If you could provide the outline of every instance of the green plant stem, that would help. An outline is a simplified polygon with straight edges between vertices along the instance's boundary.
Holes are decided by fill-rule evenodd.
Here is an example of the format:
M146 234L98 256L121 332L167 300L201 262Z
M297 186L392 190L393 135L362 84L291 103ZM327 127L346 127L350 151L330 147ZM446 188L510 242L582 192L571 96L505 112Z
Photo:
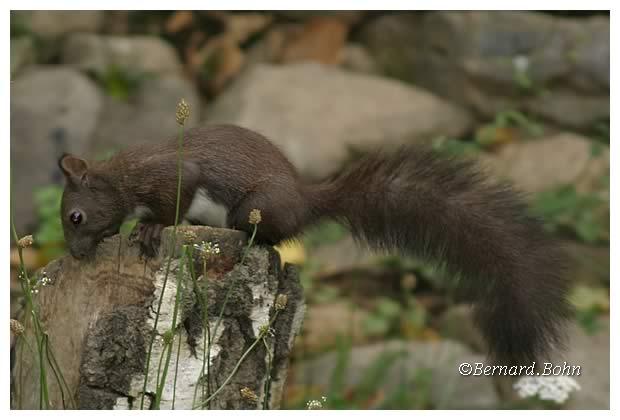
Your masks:
M262 338L268 357L267 378L265 384L264 391L263 410L269 410L269 396L271 388L271 376L273 356L272 355L265 337Z
M190 276L192 280L195 294L199 302L203 314L202 318L203 330L205 334L203 341L203 361L201 370L199 373L194 390L192 405L193 407L195 405L197 392L198 388L198 384L204 375L205 366L207 370L207 395L210 395L210 357L211 335L208 317L208 306L207 308L208 296L206 295L208 288L208 278L206 268L206 261L203 257L203 278L205 295L202 294L198 285L196 275L193 264L193 250L190 249L190 254L191 256L188 263L192 262L189 266ZM205 398L204 389L204 384L201 384L202 397Z
M25 269L22 248L17 246L20 263L20 284L26 300L26 310L30 312L32 320L39 360L39 382L40 380L39 405L39 409L49 408L49 397L45 364L45 360L43 354L43 339L42 334L43 330L40 323L36 308L33 302L30 279ZM11 212L11 227L14 240L16 244L20 241L16 231L13 218L13 214Z
M176 388L178 373L179 359L180 357L182 336L180 328L177 333L178 337L177 352L176 356L175 369L173 385L173 395L171 407L173 411L175 407L176 395ZM184 247L184 256L188 261L192 252L187 250L192 248Z
M177 350L175 366L175 371L173 385L173 392L172 405L171 407L173 411L175 407L176 393L176 388L178 372L179 361L181 349L181 345L182 337L180 330L179 330L178 334L177 332L178 338Z
M50 365L58 375L57 379L60 378L61 390L63 385L70 399L71 404L71 408L77 408L77 405L63 375L52 348L49 343L49 338L46 334L47 339L48 361Z
M182 255L177 274L177 290L173 312L173 317L171 325L171 332L176 330L177 317L180 300L180 296L183 290L184 264L184 260L187 245L183 245ZM164 370L161 376L161 380L157 389L154 408L159 409L165 383L168 371L175 334L173 332L172 338L172 342L168 345L168 349L164 366Z
M161 352L158 365L156 381L156 391L158 390L158 386L160 381L161 368L167 348L169 347L169 343L168 343L164 341L164 345ZM156 409L155 402L154 400L152 406L151 404L151 409ZM157 398L157 395L154 397Z
M178 178L176 203L175 218L172 236L171 247L172 247L166 267L166 271L159 300L152 333L147 354L143 387L140 406L141 411L144 407L144 401L149 373L151 355L158 324L161 307L170 270L171 263L176 245L176 237L180 208L180 195L182 183L182 160L183 148L184 126L180 125L178 140L177 161L177 168Z
M56 367L52 364L50 354L49 341L49 337L45 334L45 350L47 359L51 369L54 375L59 386L61 397L63 409L66 409L65 393L63 387L59 373L56 369Z

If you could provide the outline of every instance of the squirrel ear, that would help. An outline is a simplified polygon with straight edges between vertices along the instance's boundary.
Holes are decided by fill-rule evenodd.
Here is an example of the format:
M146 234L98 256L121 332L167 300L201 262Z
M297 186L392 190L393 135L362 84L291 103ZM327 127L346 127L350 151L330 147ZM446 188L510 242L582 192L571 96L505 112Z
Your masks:
M87 183L87 177L88 165L86 161L73 155L64 153L58 162L59 166L68 180L83 183Z

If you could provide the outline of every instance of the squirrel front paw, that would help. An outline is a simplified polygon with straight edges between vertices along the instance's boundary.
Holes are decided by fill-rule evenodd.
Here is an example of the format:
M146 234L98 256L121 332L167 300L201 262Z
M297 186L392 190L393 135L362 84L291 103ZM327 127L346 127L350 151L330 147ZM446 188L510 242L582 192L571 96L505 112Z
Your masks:
M161 233L164 226L162 224L144 223L137 223L129 237L129 244L132 245L138 243L140 247L140 253L143 258L154 258L157 254L161 240Z

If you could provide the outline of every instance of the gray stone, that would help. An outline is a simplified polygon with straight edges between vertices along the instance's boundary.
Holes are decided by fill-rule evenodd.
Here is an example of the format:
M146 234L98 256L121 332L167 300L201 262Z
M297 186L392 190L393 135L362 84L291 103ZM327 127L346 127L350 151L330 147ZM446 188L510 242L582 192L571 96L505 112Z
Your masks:
M553 122L572 127L586 129L599 119L609 117L609 18L601 16L577 19L551 16L534 12L487 11L465 12L441 11L443 12L393 14L380 17L363 29L361 39L369 48L385 72L424 87L438 94L474 108L485 117L491 117L501 110L518 109L531 112Z
M372 74L379 74L379 67L374 59L365 47L359 44L350 43L345 46L343 50L343 56L341 66L345 69L361 73Z
M346 236L332 243L322 244L315 249L308 249L308 259L316 263L319 268L318 276L330 276L339 274L357 269L371 269L376 266L383 256L377 253L372 251L367 247L362 246L354 240L352 235L347 233Z
M178 102L183 98L190 106L191 114L186 127L191 127L197 124L200 114L200 100L193 85L188 81L179 77L170 75L159 77L149 78L143 81L129 101L124 101L106 96L101 119L97 127L97 131L90 146L91 155L95 157L112 152L131 145L160 141L175 135L178 131L178 126L175 119L175 112Z
M21 75L11 84L11 159L15 222L19 234L30 233L29 229L35 221L35 210L33 204L33 189L62 181L62 176L57 166L57 159L65 152L81 154L87 150L88 143L94 132L102 107L103 100L95 85L87 78L74 70L60 67L35 67Z
M448 308L441 316L439 320L439 328L441 336L456 340L467 345L474 350L484 354L488 350L480 331L474 323L473 312L471 305L463 304L458 304Z
M347 387L351 387L359 383L367 369L378 357L387 352L402 352L390 366L388 372L384 375L385 381L377 386L381 396L388 396L400 387L409 387L412 393L426 391L416 388L416 382L411 382L413 377L427 371L430 381L429 398L432 408L443 409L486 409L499 408L500 401L490 376L461 376L458 370L460 364L464 362L473 364L484 361L484 357L468 350L460 343L449 340L431 342L413 341L392 341L352 348L348 358L344 381ZM310 384L325 389L329 384L332 372L337 365L337 354L331 353L298 365L295 377L298 383ZM383 402L381 397L372 401L376 405Z
M52 40L71 32L97 32L102 25L104 18L104 12L95 10L78 11L76 10L35 10L31 11L13 11L10 18L19 20L26 28L42 39L48 39Z
M141 73L154 74L168 74L172 73L179 74L181 70L181 64L176 52L173 47L161 38L153 36L106 36L102 35L77 33L70 35L64 44L62 52L62 61L66 64L84 71L90 71L100 75L113 68Z
M367 12L363 11L337 10L280 10L272 12L277 16L287 19L298 21L305 21L319 17L333 17L343 21L344 23L353 24L361 20Z
M600 329L593 334L588 334L579 325L573 325L569 331L568 351L561 357L554 359L555 364L562 366L564 362L572 366L581 366L580 375L572 377L579 383L581 389L573 394L563 408L570 409L610 409L610 326L608 317L601 317L599 321Z
M30 37L19 37L17 38L11 38L10 43L10 69L11 77L13 77L20 71L27 66L33 64L36 60L36 53L33 41Z
M602 176L609 173L609 149L602 145L603 151L599 156L592 156L592 141L585 137L572 133L564 132L552 136L531 141L512 143L502 148L497 154L482 156L481 160L491 172L514 183L521 190L532 193L548 190L566 184L576 183L580 190L592 190Z
M429 141L438 135L457 136L463 134L471 127L472 121L468 114L460 108L450 104L423 90L392 80L349 72L312 63L302 63L285 66L257 65L251 68L218 98L206 115L209 123L221 122L237 124L264 134L272 140L304 175L321 178L337 169L348 156L351 148L368 149L377 146L393 146L409 142Z

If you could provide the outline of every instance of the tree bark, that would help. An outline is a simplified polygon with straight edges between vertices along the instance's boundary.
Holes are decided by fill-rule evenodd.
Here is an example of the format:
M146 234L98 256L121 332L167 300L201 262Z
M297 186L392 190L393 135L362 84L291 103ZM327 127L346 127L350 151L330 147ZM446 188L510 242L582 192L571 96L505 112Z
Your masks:
M107 239L99 246L94 260L85 263L68 256L52 262L38 274L48 285L39 285L36 298L43 327L49 338L49 346L67 384L64 392L46 357L46 370L51 408L114 409L140 409L144 395L143 409L152 408L156 396L158 375L162 375L168 352L166 344L172 337L170 360L160 403L162 410L171 408L174 395L174 409L199 408L207 396L222 387L207 406L212 409L279 408L294 337L299 332L305 308L297 271L292 265L280 266L279 254L271 247L253 246L240 264L247 242L247 235L243 232L198 226L179 226L175 244L171 228L164 229L158 257L144 261L139 255L138 249L119 235ZM26 333L17 340L12 376L14 389L12 403L14 408L39 409L39 358L32 328L27 326ZM182 245L201 245L203 241L219 245L220 252L209 256L205 263L198 249L193 249L192 263L182 264ZM202 376L203 361L209 338L211 342L209 364ZM278 311L273 307L278 295L287 295L285 307ZM217 332L215 327L227 293L233 286ZM146 390L143 394L145 366L152 340ZM175 330L172 322L179 284L180 291ZM230 380L226 382L244 353L253 346ZM271 328L262 340L255 342L271 319ZM156 314L165 282L165 289L158 318ZM190 264L195 272L194 281L188 273ZM155 340L151 339L157 317ZM170 259L170 270L166 281L166 270ZM205 306L209 328L205 328ZM176 363L180 339L178 370Z

